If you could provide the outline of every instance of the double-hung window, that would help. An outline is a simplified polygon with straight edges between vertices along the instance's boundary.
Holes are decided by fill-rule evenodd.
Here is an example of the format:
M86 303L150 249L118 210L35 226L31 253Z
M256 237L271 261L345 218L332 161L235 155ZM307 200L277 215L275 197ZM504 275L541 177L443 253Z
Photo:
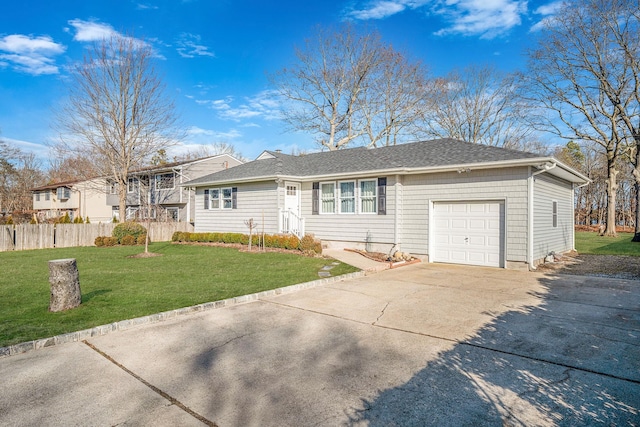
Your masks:
M209 190L210 200L210 206L209 204L210 209L219 209L220 207L220 189L216 188Z
M138 182L138 179L134 177L129 177L127 183L127 189L128 193L132 193L136 191Z
M222 209L232 209L232 188L223 188L221 189L222 201Z
M39 203L40 199L40 192L35 192L35 201L38 201Z
M339 182L339 197L340 201L339 208L339 213L355 213L355 207L356 205L355 201L356 197L355 192L355 181L345 181L343 182Z
M360 199L360 213L367 214L367 213L376 214L378 201L377 200L377 182L376 178L371 180L363 180L359 181Z
M208 210L221 209L237 209L237 187L226 187L224 188L214 188L206 189L204 193L205 197L204 202L204 208Z
M320 183L320 190L321 196L320 211L322 213L335 213L336 209L336 190L334 181L327 183Z
M67 187L58 187L57 190L57 196L58 200L66 200L70 198L70 189Z
M172 171L171 173L157 174L155 176L155 185L157 190L170 189L175 189L175 175Z

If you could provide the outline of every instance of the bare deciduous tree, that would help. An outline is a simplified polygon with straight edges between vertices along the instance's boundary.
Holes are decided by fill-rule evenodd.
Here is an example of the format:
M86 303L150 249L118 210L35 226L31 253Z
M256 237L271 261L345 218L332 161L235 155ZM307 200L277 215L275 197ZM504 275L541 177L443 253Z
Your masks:
M120 216L124 217L126 204L127 177L131 169L146 164L155 153L174 144L183 136L178 126L173 103L164 93L164 86L153 65L154 53L150 46L135 38L115 35L96 44L86 54L83 62L74 67L67 102L59 112L57 125L61 132L61 142L57 148L94 161L96 168L103 176L107 176L117 184Z
M398 135L414 120L416 104L422 100L423 69L420 64L409 64L404 56L382 42L378 32L357 33L353 26L347 24L339 30L317 28L314 36L306 41L303 49L296 49L297 63L290 68L286 68L271 76L271 80L285 101L282 113L285 121L293 130L307 132L316 136L318 144L330 150L340 149L361 138L367 145L374 146L381 143L386 145L395 143Z
M406 56L386 45L381 49L379 66L373 72L367 90L363 92L361 103L367 144L371 147L397 145L399 139L404 139L416 134L416 125L424 110L433 107L427 95L429 84L425 67L419 61L411 62L407 60Z
M540 35L537 48L529 52L529 65L526 73L522 74L524 98L534 102L542 109L542 113L534 116L533 124L539 128L566 139L598 144L606 158L607 182L607 215L605 235L616 236L615 224L617 180L618 170L617 165L618 157L624 151L625 131L621 127L622 111L632 95L633 81L629 81L628 64L629 60L621 49L619 28L616 22L629 20L624 14L634 10L637 18L637 3L620 0L606 1L602 0L574 1L565 2L556 18L549 20Z
M502 74L491 66L470 66L464 69L456 69L437 81L432 87L431 97L438 101L431 103L430 108L424 108L420 131L432 138L453 138L481 144L517 149L528 149L535 141L535 137L524 119L527 109L527 103L514 97L515 87L512 76Z

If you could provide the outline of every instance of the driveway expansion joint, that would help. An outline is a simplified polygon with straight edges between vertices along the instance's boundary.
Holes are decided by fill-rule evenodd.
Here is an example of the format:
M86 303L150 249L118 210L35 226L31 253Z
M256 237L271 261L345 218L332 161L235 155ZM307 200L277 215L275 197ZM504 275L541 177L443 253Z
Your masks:
M194 411L172 396L147 381L120 363L88 341L84 340L81 342L102 356L110 362L140 382L165 399L169 401L171 405L175 405L204 424L210 427L219 427L216 423L207 419L203 416Z

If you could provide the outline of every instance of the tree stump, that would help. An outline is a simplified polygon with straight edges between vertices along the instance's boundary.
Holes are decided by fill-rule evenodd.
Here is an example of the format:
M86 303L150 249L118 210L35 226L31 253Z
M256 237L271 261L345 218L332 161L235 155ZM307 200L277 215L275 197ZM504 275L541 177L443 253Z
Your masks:
M49 279L51 292L49 310L51 312L58 312L74 308L80 305L81 301L81 294L79 278L79 273L77 268L76 259L61 259L49 261Z

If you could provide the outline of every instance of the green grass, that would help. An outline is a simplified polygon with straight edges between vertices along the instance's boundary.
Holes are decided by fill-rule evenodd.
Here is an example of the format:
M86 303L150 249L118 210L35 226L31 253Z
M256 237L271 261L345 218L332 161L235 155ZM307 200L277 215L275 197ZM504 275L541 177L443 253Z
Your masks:
M640 242L632 242L633 233L618 233L617 237L609 237L601 236L594 232L575 232L575 238L576 250L581 254L612 255L621 255L640 256Z
M127 258L142 251L141 247L89 247L50 249L0 253L0 347L74 331L187 306L229 298L318 279L318 271L334 260L281 253L246 253L230 248L154 243L149 250L163 255L150 258ZM78 266L83 304L72 310L56 313L48 312L50 293L48 260L75 258ZM334 276L358 270L342 263L330 271Z

